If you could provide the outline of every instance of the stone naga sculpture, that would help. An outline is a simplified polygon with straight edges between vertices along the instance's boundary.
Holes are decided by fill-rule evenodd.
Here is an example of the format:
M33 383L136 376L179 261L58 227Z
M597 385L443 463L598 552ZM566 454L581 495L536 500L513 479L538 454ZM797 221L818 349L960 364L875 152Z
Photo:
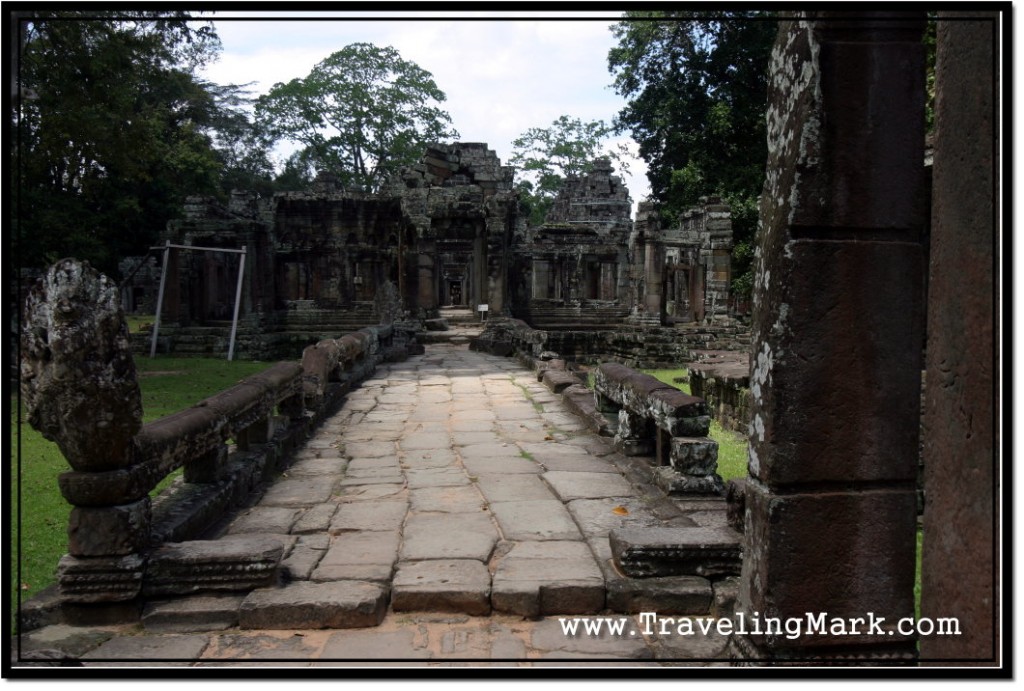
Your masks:
M56 443L74 471L101 472L126 467L132 462L132 440L141 427L142 403L117 285L85 262L64 258L49 268L27 295L21 339L21 390L31 426Z

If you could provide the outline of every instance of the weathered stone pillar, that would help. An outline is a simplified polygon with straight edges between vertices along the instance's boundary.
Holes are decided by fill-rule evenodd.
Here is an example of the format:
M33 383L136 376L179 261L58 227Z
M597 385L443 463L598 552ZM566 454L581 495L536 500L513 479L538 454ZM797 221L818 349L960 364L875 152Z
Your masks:
M68 529L68 554L61 560L58 582L64 601L76 603L115 602L134 599L141 585L144 550L148 547L150 524L149 486L134 459L133 440L141 427L141 398L117 285L81 261L65 259L52 266L32 289L26 300L22 339L21 388L30 424L57 445L73 470L59 476L61 492L72 506Z
M924 459L925 493L921 615L928 618L957 617L961 635L922 637L920 658L996 664L998 653L998 571L994 541L999 525L996 472L995 385L996 381L994 279L997 213L996 160L999 107L993 68L999 28L995 15L987 22L975 11L967 21L953 13L939 15L936 79L936 122L928 315L927 372L924 409Z
M915 525L915 482L918 439L922 330L921 273L924 95L923 14L859 13L857 20L845 20L842 13L815 13L805 21L783 21L771 58L771 81L767 119L769 158L761 206L754 294L750 438L743 562L737 621L747 623L733 639L733 656L739 659L880 661L915 657L915 637L895 631L898 619L914 615ZM803 620L804 633L792 639L752 622L774 618ZM862 621L859 627L832 628L833 619ZM824 615L826 630L807 634L812 626ZM866 623L871 615L885 618L876 629Z
M664 258L659 244L652 238L648 238L645 248L645 310L648 315L660 319L662 312L662 275L664 267Z
M434 253L432 247L433 243L429 243L430 247L422 246L428 243L422 243L417 261L418 284L416 307L422 310L434 310L437 306L437 280L435 269Z

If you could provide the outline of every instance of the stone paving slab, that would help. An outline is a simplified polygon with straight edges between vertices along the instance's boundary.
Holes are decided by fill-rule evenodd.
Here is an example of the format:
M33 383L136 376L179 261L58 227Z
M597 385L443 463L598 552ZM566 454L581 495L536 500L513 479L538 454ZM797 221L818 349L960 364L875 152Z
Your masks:
M578 456L566 454L556 454L538 453L534 455L534 460L542 466L547 471L603 473L620 474L619 469L611 462L603 459L586 456Z
M399 484L405 483L405 476L399 470L382 469L378 471L364 471L359 474L346 477L338 483L338 487L345 488L366 485Z
M94 649L114 636L115 632L108 630L100 630L83 627L70 626L65 624L56 624L35 629L20 636L18 640L13 641L16 655L19 642L22 654L37 650L59 650L66 655L77 658Z
M281 565L289 580L309 580L325 553L327 549L317 549L302 545L296 545L286 559L282 561Z
M408 492L404 483L396 484L374 484L340 487L337 497L338 501L346 502L380 501L384 500L393 501L407 496Z
M154 637L146 636L122 636L113 638L81 656L82 661L125 666L150 666L153 660L159 660L161 666L183 666L200 657L211 640L205 635L185 634L175 634Z
M424 449L443 449L450 448L451 444L450 435L446 432L422 432L404 436L399 442L400 447L405 451ZM442 411L443 419L447 420L447 413Z
M578 655L591 659L606 657L641 659L651 659L653 654L640 634L641 628L637 622L630 617L622 635L613 635L604 628L598 636L579 633L575 635L565 635L558 619L546 619L534 627L531 636L531 646L537 649L568 657Z
M471 477L476 477L493 474L540 474L543 470L538 464L531 460L518 456L510 456L512 455L487 458L463 458L463 465Z
M235 594L207 595L148 602L142 611L142 625L149 632L157 633L180 632L190 633L223 630L237 626L239 619L239 609L246 595Z
M396 529L391 531L368 531L343 533L334 538L330 547L311 576L313 581L353 580L390 581L397 558L401 535Z
M334 536L346 531L361 532L387 531L397 534L401 529L408 507L408 501L382 501L378 502L356 502L340 505L330 525L329 532Z
M458 459L453 449L425 449L421 450L404 451L400 457L400 463L403 468L411 469L430 468L435 468L458 465Z
M243 602L239 611L239 626L243 629L307 629L330 628L358 628L379 625L383 619L387 608L387 590L377 584L355 581L340 581L328 583L293 583L280 588L256 590L249 594Z
M260 502L264 506L298 506L303 507L326 502L331 497L335 483L319 478L280 479L269 487Z
M606 538L612 530L633 527L661 526L663 521L652 513L643 499L631 496L623 496L594 499L580 499L571 501L566 505L569 511L586 534ZM693 525L692 521L683 519L682 524Z
M490 510L497 520L505 540L581 540L582 536L572 517L561 502L555 499L496 502L491 501Z
M460 467L450 467L432 468L410 469L405 472L406 482L411 490L433 487L446 487L467 485L471 482Z
M477 477L476 482L479 489L488 502L515 501L555 499L555 494L538 474L488 474Z
M286 471L286 475L293 478L306 477L341 476L345 473L347 466L347 461L340 457L313 458L302 460L292 464Z
M556 471L545 472L543 478L554 490L563 503L578 499L587 499L626 496L632 495L634 491L631 484L622 476L607 473Z
M269 506L256 506L247 510L232 521L225 530L225 534L248 534L259 533L288 534L292 527L302 512L301 508Z
M298 520L293 524L291 532L297 535L319 533L326 533L331 523L333 517L338 508L338 504L334 502L329 502L312 506L304 512Z
M605 604L605 580L586 543L573 541L517 542L509 553L499 559L492 580L492 607L497 611L512 613L527 617L555 614L593 614L601 611Z
M473 559L483 562L488 561L499 536L487 512L474 513L422 514L418 516L412 515L407 522L400 554L401 561L420 561L432 559Z
M320 655L323 659L350 660L364 660L369 661L385 659L426 660L430 655L417 631L410 629L398 630L400 631L377 632L361 631L335 635L328 639Z
M425 611L458 612L473 615L487 615L491 612L490 599L491 576L483 562L474 560L435 560L416 562L404 562L399 564L392 585L392 608L395 612L420 610Z
M477 488L469 484L458 486L447 486L419 488L410 490L410 501L412 510L418 512L432 512L455 513L480 512L485 508L485 503Z
M509 457L514 458L522 458L521 451L516 445L496 440L490 443L482 443L462 445L457 449L464 462L468 460L488 459Z

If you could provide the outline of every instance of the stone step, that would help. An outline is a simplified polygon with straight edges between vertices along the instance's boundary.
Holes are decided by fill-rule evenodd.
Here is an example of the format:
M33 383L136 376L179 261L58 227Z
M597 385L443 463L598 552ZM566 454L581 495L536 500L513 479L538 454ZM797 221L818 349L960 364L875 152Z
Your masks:
M388 607L388 589L380 584L360 581L334 581L325 583L295 582L279 588L266 588L253 591L243 601L239 611L239 628L244 629L321 629L362 628L378 626L383 620Z
M741 535L730 527L693 527L679 526L675 527L630 528L613 530L608 536L614 562L625 575L637 578L672 576L739 576L741 564Z

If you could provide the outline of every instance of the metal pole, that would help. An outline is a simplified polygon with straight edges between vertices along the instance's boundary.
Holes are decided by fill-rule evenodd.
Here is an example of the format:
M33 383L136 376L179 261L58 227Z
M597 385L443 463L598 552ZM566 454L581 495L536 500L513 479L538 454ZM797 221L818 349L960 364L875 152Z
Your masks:
M150 358L155 357L162 306L168 269L169 255L171 247L170 241L168 240L163 250L163 263L157 301L155 319L152 331L151 347Z
M229 350L227 360L232 361L233 357L235 340L237 329L239 311L242 293L243 279L246 255L247 246L242 246L242 252L240 256L239 271L234 308L233 320L229 343Z

